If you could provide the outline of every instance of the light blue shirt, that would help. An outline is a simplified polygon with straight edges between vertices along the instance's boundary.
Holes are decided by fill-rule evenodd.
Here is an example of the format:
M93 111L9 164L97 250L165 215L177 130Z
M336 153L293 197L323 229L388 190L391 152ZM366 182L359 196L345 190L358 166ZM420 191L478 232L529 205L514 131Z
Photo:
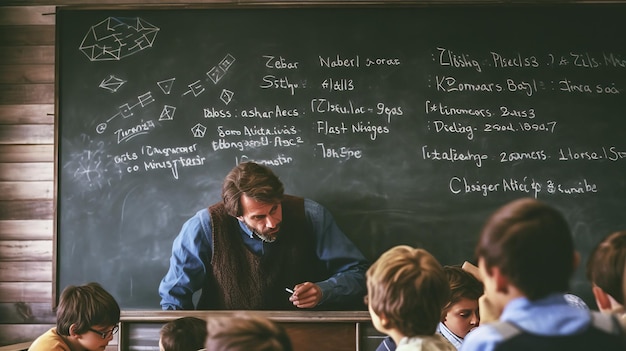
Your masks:
M440 322L437 327L437 332L440 334L447 340L458 350L461 346L463 342L463 338L462 338L458 336L448 329L446 325L441 322Z
M531 301L526 298L518 298L509 302L504 309L499 320L513 323L522 330L533 334L545 336L564 336L583 332L591 322L591 316L588 310L570 305L562 293L550 295L537 301ZM460 351L492 351L498 343L503 341L502 335L493 327L488 324L482 325L469 333L465 338Z
M348 297L360 297L366 294L365 275L368 265L367 261L359 250L339 228L328 210L313 200L304 199L304 207L306 219L316 237L316 253L318 258L332 275L329 279L315 283L322 289L322 299L319 304L327 302L339 302ZM202 209L184 223L180 232L173 243L169 269L159 285L162 309L194 309L192 298L193 293L201 289L207 274L211 272L210 264L213 251L209 209ZM241 235L246 246L256 255L263 256L265 245L273 245L257 239L244 223L239 222Z

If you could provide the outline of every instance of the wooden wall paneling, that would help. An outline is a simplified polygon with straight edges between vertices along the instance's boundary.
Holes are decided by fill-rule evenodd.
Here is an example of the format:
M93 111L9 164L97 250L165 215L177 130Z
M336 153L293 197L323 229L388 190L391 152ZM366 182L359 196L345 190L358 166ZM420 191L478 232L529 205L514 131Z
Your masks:
M3 261L0 265L0 281L7 282L51 282L52 278L52 261Z
M11 85L0 85L0 104L54 104L54 84L13 84Z
M54 103L48 104L10 104L0 105L0 124L54 124Z
M0 46L0 63L5 64L46 64L55 62L55 47L51 45L52 46L11 46L7 47Z
M0 323L5 324L31 324L35 323L42 324L52 324L56 323L56 315L50 303L31 303L27 304L19 302L14 303L0 303Z
M54 212L53 201L51 200L15 200L13 201L0 201L0 220L10 220L15 219L22 220L33 219L31 220L42 219L53 219Z
M15 25L13 26L0 26L0 46L9 46L54 45L55 41L55 25Z
M0 126L0 144L54 144L54 125L38 124L34 125L4 125Z
M21 65L4 65L0 66L0 84L17 84L40 83L54 83L55 74L54 65L32 64L31 65L23 64Z
M41 220L0 220L0 240L53 240L53 220Z
M6 302L11 303L20 302L33 303L31 302L44 303L51 303L52 289L52 284L49 282L0 282L0 289L3 293L0 297L0 302L4 303Z
M0 181L10 181L14 180L21 181L31 181L54 180L54 164L51 162L39 162L35 163L0 163Z
M0 240L0 262L5 261L23 262L34 261L52 261L53 245L51 240Z
M47 145L0 145L0 163L7 162L7 163L26 162L54 162L54 144L49 144Z
M45 182L0 182L0 201L13 200L36 199L53 199L54 191L54 183L50 181Z
M55 6L6 6L0 9L0 25L55 25L55 18L54 14L56 10ZM21 1L22 5L25 1Z

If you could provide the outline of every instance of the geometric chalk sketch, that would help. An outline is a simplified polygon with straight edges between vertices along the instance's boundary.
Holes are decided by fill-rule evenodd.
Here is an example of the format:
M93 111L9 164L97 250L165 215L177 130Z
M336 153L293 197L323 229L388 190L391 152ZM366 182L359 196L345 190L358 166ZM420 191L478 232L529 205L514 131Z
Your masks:
M192 130L192 133L195 138L202 138L205 136L206 130L207 128L201 124L197 123L191 130Z
M164 105L161 114L159 118L159 121L168 120L173 120L176 109L176 107L167 105Z
M231 54L227 54L218 65L214 67L208 72L205 74L214 82L212 83L217 84L226 73L235 60L235 59Z
M169 79L157 82L158 85L163 92L164 94L169 95L173 86L173 84L176 78L171 78Z
M220 96L220 99L227 105L231 102L234 95L234 94L232 91L225 89L224 88Z
M182 96L186 95L191 92L196 97L203 93L205 90L205 88L201 85L200 80L198 80L188 85L188 87L191 89L182 94Z
M152 47L157 34L160 29L140 18L109 17L96 25L91 27L83 39L79 48L87 57L91 61L101 61L118 60L148 48Z
M112 75L111 75L107 78L103 79L99 86L101 88L108 90L113 93L117 91L120 87L126 83L126 81L118 78Z

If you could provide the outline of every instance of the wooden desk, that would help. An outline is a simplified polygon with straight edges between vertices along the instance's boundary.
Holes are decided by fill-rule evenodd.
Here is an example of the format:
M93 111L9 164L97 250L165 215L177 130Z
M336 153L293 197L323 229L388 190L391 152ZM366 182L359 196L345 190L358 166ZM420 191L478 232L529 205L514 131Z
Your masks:
M374 351L381 340L383 336L373 328L368 311L245 311L266 317L284 326L292 341L295 351L315 351L322 350L345 351ZM191 316L206 319L215 316L231 315L240 311L122 311L119 336L119 350L145 351L158 350L159 331L163 324L171 320L186 316Z

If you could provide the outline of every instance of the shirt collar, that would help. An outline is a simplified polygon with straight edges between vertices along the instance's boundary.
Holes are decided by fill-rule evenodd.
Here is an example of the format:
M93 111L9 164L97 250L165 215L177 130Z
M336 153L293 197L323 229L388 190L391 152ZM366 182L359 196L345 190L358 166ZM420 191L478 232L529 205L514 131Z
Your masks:
M461 346L463 342L463 338L459 337L448 329L446 325L441 322L438 325L437 330L440 334L454 346L455 346L457 350L460 349Z

